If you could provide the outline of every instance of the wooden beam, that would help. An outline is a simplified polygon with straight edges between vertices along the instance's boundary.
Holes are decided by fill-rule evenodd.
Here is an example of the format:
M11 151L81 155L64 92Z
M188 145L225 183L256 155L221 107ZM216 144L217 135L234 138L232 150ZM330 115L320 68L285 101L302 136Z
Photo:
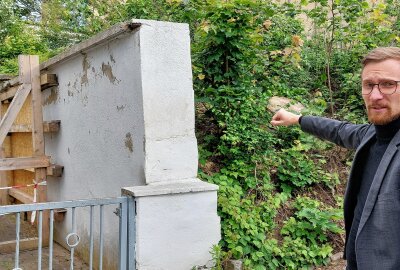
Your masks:
M57 77L55 74L44 74L40 76L40 80L41 88L42 91L46 89L54 86L58 86L58 82Z
M44 121L43 124L43 132L48 133L55 133L59 131L61 122L60 120L56 120L54 121ZM9 132L12 133L20 132L21 133L25 133L32 132L32 125L28 124L13 124L10 129Z
M0 204L2 205L6 205L10 204L10 201L9 194L8 190L1 190L0 193ZM9 181L8 176L6 171L0 171L0 187L7 187L9 186L11 181ZM0 145L0 158L5 158L6 156L4 144ZM2 106L0 102L0 120L2 116Z
M8 81L13 78L13 76L4 74L0 74L0 82L4 81Z
M0 170L14 170L30 168L44 168L46 172L46 167L50 166L50 158L47 156L37 156L35 157L30 157L8 158L4 158L0 159Z
M7 111L4 116L1 120L0 125L0 145L2 145L7 134L16 118L24 103L28 95L31 90L31 84L24 84L19 87L19 88Z
M18 86L13 86L7 89L7 90L0 93L0 101L3 101L8 100L14 97L20 85L16 85Z
M137 30L141 26L141 22L128 21L130 22L123 22L113 26L107 30L99 33L91 38L71 47L67 50L51 58L45 62L41 64L41 70L49 70L55 65L68 60L74 57L79 54L79 55L86 52L99 45L104 43L104 41L114 39L118 36L122 34L127 32L131 32Z
M41 89L40 74L39 58L36 54L36 56L29 56L31 76L30 81L32 85L32 97L31 101L32 107L32 131L33 153L33 157L41 157L45 155L45 149L43 127L42 97ZM43 242L48 244L49 238L49 212L45 211L43 214ZM47 175L47 166L36 167L35 172L35 179L36 183L38 183L46 181ZM47 202L47 186L43 185L39 185L37 189L38 193L38 202Z
M57 76L54 74L44 74L40 76L41 84L41 89L42 91L51 87L59 85L58 84ZM18 85L10 85L6 88L1 88L1 85L0 88L0 101L3 101L8 100L14 97L17 91L20 84Z
M1 92L5 91L11 87L20 85L21 83L19 79L19 77L15 77L11 79L3 82L1 83L0 84L0 92Z
M21 190L17 189L10 189L9 191L9 195L14 198L16 199L24 204L29 204L33 203L33 196Z
M47 176L60 177L62 176L63 172L64 166L59 165L55 164L50 164L49 168L48 166L47 169ZM27 171L34 172L34 169L30 168L28 169L23 169Z
M52 164L48 167L47 168L47 175L50 176L57 177L61 177L63 173L64 167L64 166L53 164Z
M20 251L27 250L36 250L38 247L38 238L36 237L32 238L20 239L19 246ZM17 241L14 240L10 241L0 242L0 254L15 253L16 242Z

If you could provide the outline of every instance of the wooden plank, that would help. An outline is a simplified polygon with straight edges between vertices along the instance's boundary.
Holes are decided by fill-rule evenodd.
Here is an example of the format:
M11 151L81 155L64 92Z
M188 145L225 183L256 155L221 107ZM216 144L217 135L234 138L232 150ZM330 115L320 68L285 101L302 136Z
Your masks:
M29 204L33 203L33 196L19 189L10 189L9 191L9 195L16 199L24 204Z
M31 84L24 84L22 85L21 85L16 94L7 111L4 116L1 120L0 125L0 145L2 145L6 136L19 112L23 105L26 98L31 90Z
M49 69L56 64L66 61L74 57L79 54L81 54L105 42L105 41L114 39L124 33L128 33L137 30L141 26L140 22L131 21L127 22L124 22L117 24L105 31L101 32L94 36L78 44L71 47L67 50L51 58L45 62L41 64L40 69L43 70Z
M32 106L32 129L33 151L33 157L41 157L45 155L45 149L43 127L42 97L41 88L40 75L39 56L30 56L30 64L31 76L30 80L32 87L32 98L31 102ZM43 211L43 242L48 244L49 236L49 211ZM46 181L47 175L47 166L37 167L35 170L35 179L36 183L38 183ZM37 189L38 202L47 202L47 186L43 185L39 185Z
M38 238L36 237L32 238L20 239L19 245L20 251L29 250L36 250L38 247ZM15 251L16 241L14 240L12 241L10 241L0 242L0 254L15 253Z
M4 101L10 99L14 97L20 85L16 85L18 86L13 86L7 89L7 91L1 92L0 95L0 101Z
M64 167L64 166L53 164L52 164L48 167L47 168L47 175L50 176L57 177L61 177L63 173Z
M41 90L43 91L44 90L54 86L58 86L58 82L57 77L55 74L42 74L40 77Z
M19 77L15 77L11 79L3 82L1 83L0 84L0 92L1 92L5 91L11 87L20 85L21 83L19 79Z
M40 76L41 84L41 89L42 91L51 87L59 85L58 84L57 76L54 74L44 74ZM13 85L15 86L10 86L5 89L2 91L0 91L0 101L3 101L8 100L14 97L20 85Z
M0 170L16 170L30 168L44 168L44 169L46 173L46 167L50 166L50 157L46 156L37 156L35 157L30 157L8 158L4 158L0 159Z
M7 177L7 172L5 171L0 171L0 187L6 187L10 185L10 182L8 178ZM2 205L6 205L10 204L9 196L8 194L8 190L1 190L0 193L0 204ZM4 144L0 145L0 158L4 158L6 157ZM0 103L0 120L2 116L2 107Z
M60 127L60 122L62 121L56 120L54 121L44 121L43 124L43 132L48 133L55 133L59 131ZM30 124L13 124L10 129L9 132L12 133L28 133L32 132L32 125Z
M60 177L62 176L63 172L64 166L59 165L55 164L50 164L49 168L48 166L47 169L47 176ZM34 172L35 170L31 168L27 169L23 169L30 172Z
M13 78L13 76L5 74L0 74L0 82L3 81L8 81Z

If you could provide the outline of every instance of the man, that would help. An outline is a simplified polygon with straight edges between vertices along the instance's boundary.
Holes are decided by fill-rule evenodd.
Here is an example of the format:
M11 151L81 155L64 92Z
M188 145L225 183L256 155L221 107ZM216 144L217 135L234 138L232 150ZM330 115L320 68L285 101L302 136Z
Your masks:
M302 130L320 138L325 139L347 148L356 150L346 190L344 202L344 212L346 239L344 257L347 261L347 270L359 269L364 270L373 270L400 269L400 131L400 58L400 48L391 47L373 49L363 60L361 77L362 81L361 92L366 108L370 124L358 125L326 118L309 116L300 116L281 109L273 116L271 124L275 126L283 125L287 126L300 124Z

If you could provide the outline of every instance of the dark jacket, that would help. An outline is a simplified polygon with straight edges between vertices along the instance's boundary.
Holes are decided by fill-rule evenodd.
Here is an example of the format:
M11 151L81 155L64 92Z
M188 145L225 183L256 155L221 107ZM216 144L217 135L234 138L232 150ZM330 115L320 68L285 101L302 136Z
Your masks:
M400 154L398 150L400 143L400 132L397 132L387 148L379 165L368 195L362 214L356 238L355 246L358 269L365 270L379 270L400 269ZM369 124L359 125L320 117L304 116L301 121L301 127L303 131L332 142L343 147L356 150L347 185L344 201L344 213L346 236L346 243L348 238L354 215L354 211L357 201L357 196L361 171L363 167L361 155L364 148L375 135L375 127Z

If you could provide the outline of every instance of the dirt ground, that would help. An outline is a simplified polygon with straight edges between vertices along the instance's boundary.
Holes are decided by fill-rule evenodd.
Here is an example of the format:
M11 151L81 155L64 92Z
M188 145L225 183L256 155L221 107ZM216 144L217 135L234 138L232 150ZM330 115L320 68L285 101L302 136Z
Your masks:
M341 259L337 259L339 260L333 261L327 266L322 267L318 267L314 269L316 270L344 270L346 266L346 264L345 260Z

